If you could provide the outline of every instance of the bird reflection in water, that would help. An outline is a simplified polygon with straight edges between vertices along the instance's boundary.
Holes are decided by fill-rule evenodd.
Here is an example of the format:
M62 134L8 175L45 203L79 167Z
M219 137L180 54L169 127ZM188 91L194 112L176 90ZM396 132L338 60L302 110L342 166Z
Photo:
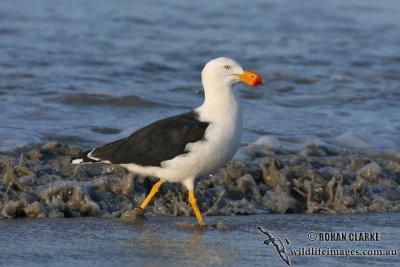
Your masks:
M234 261L236 253L233 248L223 246L219 243L208 239L204 240L203 236L206 232L219 230L201 227L200 225L187 222L178 222L171 229L170 225L164 228L157 224L138 224L130 225L136 229L136 233L121 241L126 250L131 246L136 247L131 251L142 251L140 263L145 265L158 266L163 266L172 264L178 261L183 262L187 265L202 265L205 263L212 266L219 265L228 265Z

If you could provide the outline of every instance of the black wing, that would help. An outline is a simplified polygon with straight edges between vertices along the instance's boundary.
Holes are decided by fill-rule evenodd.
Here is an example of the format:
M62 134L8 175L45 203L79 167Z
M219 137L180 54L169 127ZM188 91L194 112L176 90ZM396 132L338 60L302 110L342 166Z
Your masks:
M205 130L210 123L198 121L198 114L193 111L184 114L171 117L157 121L135 132L128 137L105 145L101 147L94 149L90 156L103 161L108 161L115 164L125 164L132 163L144 166L160 166L161 162L171 159L179 155L187 153L184 149L188 143L193 143L204 139ZM91 151L87 151L80 155L84 155ZM79 155L73 159L80 158Z

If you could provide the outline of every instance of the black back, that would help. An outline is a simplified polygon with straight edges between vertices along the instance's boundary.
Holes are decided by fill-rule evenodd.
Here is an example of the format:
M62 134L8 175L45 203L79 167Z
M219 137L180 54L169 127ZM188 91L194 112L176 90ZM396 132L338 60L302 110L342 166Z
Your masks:
M135 132L128 137L105 145L94 150L91 155L95 158L98 158L103 161L107 160L116 164L123 164L132 163L144 166L160 166L161 162L171 159L179 155L187 153L184 149L188 143L193 143L204 139L205 130L210 123L198 121L198 115L193 111L184 114L171 117L157 121Z

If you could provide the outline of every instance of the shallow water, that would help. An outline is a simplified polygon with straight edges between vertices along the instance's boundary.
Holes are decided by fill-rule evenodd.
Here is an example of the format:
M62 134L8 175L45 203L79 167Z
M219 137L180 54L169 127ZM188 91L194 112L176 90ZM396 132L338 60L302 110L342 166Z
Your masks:
M29 261L35 266L140 265L191 265L285 266L273 248L261 244L264 238L254 226L261 224L292 243L286 247L313 246L306 238L308 231L379 231L383 235L379 244L325 243L319 245L343 248L397 248L399 213L351 215L267 215L208 217L208 223L222 222L232 229L228 231L210 228L203 232L175 228L175 222L190 219L163 215L185 216L192 214L184 190L178 185L166 185L145 212L151 216L143 227L121 224L116 218L142 201L155 180L126 174L124 170L108 166L73 166L68 163L69 157L78 150L125 136L152 121L188 110L201 104L203 98L200 77L203 65L213 57L228 56L237 59L244 67L262 74L266 84L265 88L236 87L243 99L245 132L243 145L234 162L217 173L198 182L196 189L201 210L209 215L284 213L355 213L400 211L400 143L399 88L400 5L399 1L346 0L330 1L252 1L251 5L242 1L189 2L184 0L135 2L109 1L43 1L39 4L18 0L0 2L0 165L0 252L0 265L20 266ZM291 256L293 266L359 266L374 265L399 266L398 257L311 257ZM52 219L5 219L20 217L57 217ZM62 219L58 217L95 216L91 218Z
M400 218L399 213L384 213L378 214L339 216L305 215L282 215L209 217L205 219L211 224L219 222L228 226L231 230L222 230L211 227L205 230L182 229L175 226L176 221L194 221L194 218L170 217L148 217L144 225L125 225L114 219L58 219L16 220L0 221L1 234L0 239L0 266L23 266L28 260L31 266L178 266L287 266L278 256L274 247L263 245L264 236L255 227L259 225L266 227L284 241L285 237L290 240L290 244L285 246L287 250L303 247L316 247L338 249L370 249L399 250L398 239L400 228L397 222ZM399 266L399 256L355 256L351 257L335 256L290 256L292 266L373 266L380 265L384 262L384 266ZM308 232L358 232L379 233L380 242L307 241Z
M163 117L183 112L200 104L203 98L199 72L207 61L218 56L228 56L236 59L245 67L260 73L267 84L262 90L239 85L238 89L243 98L245 114L245 141L254 141L261 135L269 135L292 144L305 143L316 140L353 149L396 150L400 149L399 82L400 59L398 53L400 42L399 19L400 5L398 1L381 1L341 0L328 3L319 1L294 2L282 1L252 1L251 5L242 1L213 1L207 4L177 0L165 2L159 1L132 2L116 1L66 1L55 4L49 0L33 6L29 1L18 0L0 2L0 150L6 150L56 138L84 147L109 141L128 135L131 131Z

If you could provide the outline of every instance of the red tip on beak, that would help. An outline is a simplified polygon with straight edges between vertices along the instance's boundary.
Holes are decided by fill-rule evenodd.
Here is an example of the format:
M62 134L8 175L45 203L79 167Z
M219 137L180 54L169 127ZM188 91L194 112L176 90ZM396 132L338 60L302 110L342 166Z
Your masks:
M262 86L263 84L261 77L257 74L253 72L246 70L244 70L244 74L235 74L236 77L237 75L240 79L242 81L246 83L251 86Z

